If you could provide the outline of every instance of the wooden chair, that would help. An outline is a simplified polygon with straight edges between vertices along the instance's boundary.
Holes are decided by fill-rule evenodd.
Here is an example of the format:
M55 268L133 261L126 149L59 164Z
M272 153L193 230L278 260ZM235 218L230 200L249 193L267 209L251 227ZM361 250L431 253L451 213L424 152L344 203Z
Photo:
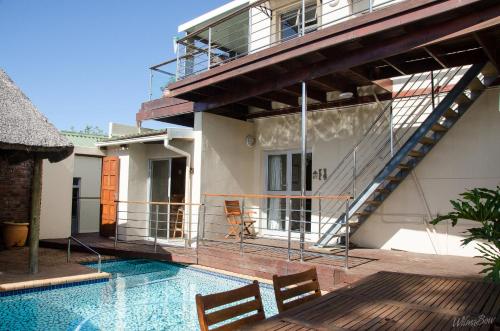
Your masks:
M310 301L321 296L321 292L318 280L317 273L315 267L300 273L282 276L273 275L273 285L278 309L280 313Z
M253 283L233 290L203 296L199 294L196 295L196 303L199 323L201 331L208 331L210 326L217 324L222 323L242 315L252 313L251 315L232 321L226 323L215 328L210 329L211 331L216 330L222 331L231 330L235 330L243 326L252 324L258 321L264 320L265 316L258 282L254 281ZM249 298L252 300L215 310L213 309ZM206 310L211 310L208 314Z
M224 203L225 214L229 225L229 230L225 237L226 238L233 236L240 239L240 235L246 236L244 235L252 236L251 228L255 221L251 219L252 211L248 211L242 214L239 201L237 200L226 200ZM242 221L243 223L243 232L242 229Z

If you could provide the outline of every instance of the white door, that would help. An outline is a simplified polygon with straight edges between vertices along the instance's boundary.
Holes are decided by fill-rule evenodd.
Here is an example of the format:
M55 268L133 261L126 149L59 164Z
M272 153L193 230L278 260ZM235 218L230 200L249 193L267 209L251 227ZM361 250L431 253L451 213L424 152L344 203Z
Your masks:
M300 179L301 177L301 153L294 151L287 151L285 152L271 152L266 154L265 161L266 175L265 190L267 194L276 195L301 195ZM268 198L266 202L266 206L267 222L265 234L271 235L275 232L288 231L288 227L291 223L291 231L300 231L300 222L293 222L300 220L300 199ZM307 194L311 194L312 186L312 153L307 153L306 162L306 186ZM307 233L311 231L311 200L306 200L306 218L305 228Z

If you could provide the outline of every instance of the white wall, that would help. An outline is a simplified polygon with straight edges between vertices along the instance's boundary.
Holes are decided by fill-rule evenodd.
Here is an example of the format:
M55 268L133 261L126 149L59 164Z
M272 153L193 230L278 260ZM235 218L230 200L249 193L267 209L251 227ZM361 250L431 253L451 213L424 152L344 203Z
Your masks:
M102 159L98 157L76 155L74 162L74 170L73 177L81 177L80 188L80 195L79 226L78 233L86 233L99 232L100 212L100 201L101 175Z
M47 160L43 160L42 185L42 196L40 222L40 239L67 238L71 233L71 218L72 196L72 187L74 160L74 154L57 163L51 163Z
M449 200L458 198L458 194L475 187L494 187L500 184L500 144L500 134L499 89L491 89L486 91L415 169L418 182L422 188L425 200L428 204L432 217L452 211ZM454 228L447 224L440 224L435 229L431 226L427 232L425 221L429 221L423 197L419 194L415 181L409 175L379 208L376 215L371 216L355 234L352 239L354 243L366 247L407 250L419 252L470 256L477 255L473 243L464 248L460 246L461 235L472 223L464 221Z
M438 213L444 213L450 210L449 200L454 199L466 189L480 186L493 187L500 184L500 171L498 167L500 160L500 132L499 89L491 89L485 93L426 157L416 169L416 174L433 217ZM264 193L264 156L267 151L288 150L298 150L300 146L300 124L299 115L257 119L253 124L210 114L203 114L201 192L228 193ZM364 247L405 250L416 252L447 254L472 256L477 254L472 247L460 248L461 233L468 227L462 224L454 229L445 224L426 230L424 223L427 212L410 175L382 205L374 216L370 217L353 237L353 242ZM331 110L308 113L308 149L313 151L313 169L326 168L329 174L363 134L380 110L376 104L340 110ZM245 147L244 139L247 134L253 134L258 139L254 148ZM219 216L217 232L227 231L226 219ZM317 179L313 181L313 192L317 190L323 182ZM251 201L254 206L266 207L263 201ZM320 194L333 194L329 191ZM223 214L220 207L217 213Z

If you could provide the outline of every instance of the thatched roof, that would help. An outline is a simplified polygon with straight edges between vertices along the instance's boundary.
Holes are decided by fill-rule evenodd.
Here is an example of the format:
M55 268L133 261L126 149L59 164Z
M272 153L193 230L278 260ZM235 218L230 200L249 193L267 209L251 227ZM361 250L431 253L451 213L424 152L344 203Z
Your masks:
M71 154L73 150L73 146L69 140L58 132L58 131L47 119L43 114L39 112L31 102L2 69L0 69L0 155L12 159L20 160L29 158L35 156L43 158L47 158L52 162L56 162L65 158Z

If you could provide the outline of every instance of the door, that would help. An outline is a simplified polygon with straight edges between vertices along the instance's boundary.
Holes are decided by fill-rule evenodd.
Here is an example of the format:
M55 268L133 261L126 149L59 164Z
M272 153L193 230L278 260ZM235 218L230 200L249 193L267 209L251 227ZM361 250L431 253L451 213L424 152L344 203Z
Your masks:
M300 189L301 167L301 154L294 152L278 152L268 154L266 160L266 193L274 195L301 195ZM283 231L288 230L287 224L286 220L291 220L291 231L300 231L300 199L294 199L274 198L272 199L267 199L267 229ZM307 152L306 161L306 190L310 195L312 187L312 154ZM306 232L311 232L311 201L309 198L306 202L306 220L305 228Z
M103 157L102 165L101 184L101 198L100 202L101 206L101 213L100 234L103 236L114 236L115 232L116 216L116 201L118 198L119 168L119 158L116 156Z
M150 160L149 180L150 186L149 198L151 202L169 202L170 192L170 171L171 167L170 160ZM171 210L167 204L150 204L150 224L149 229L151 238L163 238L167 239L170 226L170 222Z

